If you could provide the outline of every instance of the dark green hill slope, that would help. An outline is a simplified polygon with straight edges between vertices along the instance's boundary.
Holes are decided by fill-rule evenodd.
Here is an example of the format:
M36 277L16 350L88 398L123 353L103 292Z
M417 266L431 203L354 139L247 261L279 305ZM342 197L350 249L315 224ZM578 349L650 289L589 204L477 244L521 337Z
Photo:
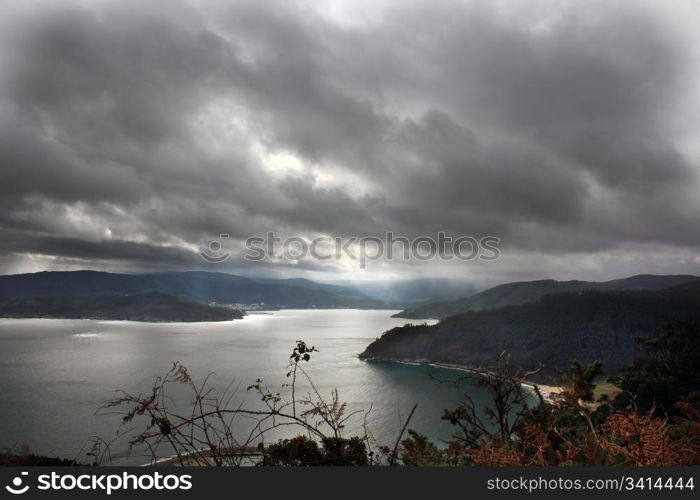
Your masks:
M633 337L653 333L664 323L674 320L700 317L700 281L657 291L624 291L612 292L592 291L547 295L537 302L488 310L466 312L446 318L434 326L410 325L392 329L370 345L361 356L367 358L439 362L475 366L491 365L501 352L508 350L514 363L525 368L534 369L543 364L549 366L566 366L572 357L587 362L603 358L608 374L631 362L634 355Z

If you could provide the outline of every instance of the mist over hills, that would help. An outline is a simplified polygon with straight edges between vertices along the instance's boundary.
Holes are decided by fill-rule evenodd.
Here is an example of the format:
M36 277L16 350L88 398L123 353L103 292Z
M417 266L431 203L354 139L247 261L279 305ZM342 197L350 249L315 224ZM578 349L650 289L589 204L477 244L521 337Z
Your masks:
M45 272L0 276L0 300L35 297L76 296L95 294L130 294L148 292L159 292L200 302L215 302L223 304L251 304L264 303L271 308L280 307L302 308L317 307L392 308L397 309L432 301L473 293L477 289L469 282L438 279L429 279L382 281L342 281L331 283L318 282L303 278L278 279L250 277L221 273L195 271L183 272L166 272L139 274L125 274L83 270L85 271Z
M539 300L542 296L555 293L574 292L589 290L610 291L633 290L658 290L680 284L700 280L699 276L685 275L637 275L631 277L602 282L586 281L568 281L544 280L517 282L502 284L460 299L428 303L407 309L394 316L411 319L440 319L464 312L498 308L506 306L525 304Z
M345 287L352 288L365 295L376 300L386 301L394 304L417 305L437 301L443 301L474 294L478 291L478 287L469 281L434 278L421 278L417 279L393 280L344 281L338 282Z

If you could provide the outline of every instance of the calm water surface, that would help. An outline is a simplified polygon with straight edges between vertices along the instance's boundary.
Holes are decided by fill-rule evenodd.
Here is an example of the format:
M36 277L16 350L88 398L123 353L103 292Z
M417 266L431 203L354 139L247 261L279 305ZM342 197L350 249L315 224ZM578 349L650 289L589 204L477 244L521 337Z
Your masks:
M236 404L242 401L254 404L256 398L244 388L260 377L275 392L284 391L286 366L295 341L300 338L320 349L305 367L322 394L327 395L336 387L351 411L357 409L370 410L366 424L377 442L391 444L414 403L419 403L411 427L437 440L449 438L453 429L439 418L443 409L454 407L463 391L468 391L477 401L484 396L470 387L455 388L435 380L452 380L460 376L458 372L433 367L364 362L356 357L372 340L388 329L404 324L406 320L390 317L393 311L339 310L286 310L265 314L251 314L243 320L207 323L149 323L84 320L0 320L0 449L27 443L33 452L83 460L86 444L93 435L111 439L119 424L119 417L94 415L101 402L113 397L118 388L132 393L149 392L155 377L167 372L174 360L185 364L196 381L213 372L210 384L221 393L231 382L240 387L233 400ZM115 463L144 461L141 457L126 457L126 439L119 439L112 446ZM348 423L347 434L362 433L364 418L359 416ZM182 394L174 394L174 405L183 409L192 398Z

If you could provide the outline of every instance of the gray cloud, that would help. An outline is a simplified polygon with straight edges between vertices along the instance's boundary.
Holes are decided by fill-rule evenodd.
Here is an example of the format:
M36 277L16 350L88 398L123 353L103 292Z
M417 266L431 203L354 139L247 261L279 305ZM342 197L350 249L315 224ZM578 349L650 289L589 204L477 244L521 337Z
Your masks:
M0 26L0 147L2 167L0 231L3 272L49 267L90 267L127 269L206 267L197 257L198 249L220 233L229 233L233 243L272 229L284 234L358 236L388 232L413 236L444 230L454 235L495 235L503 238L504 260L487 268L463 265L458 270L416 263L381 266L382 272L428 274L521 276L520 264L538 276L579 277L599 273L636 272L668 271L657 256L678 256L679 272L700 272L700 261L691 257L700 245L698 142L692 138L700 117L695 81L700 76L691 2L670 7L644 2L503 2L400 2L366 7L366 18L331 16L319 6L290 2L131 2L101 1L92 3L47 2L36 7L12 1ZM284 268L247 267L235 260L229 270L269 273L344 272L342 265L286 264ZM567 269L558 262L569 255L573 263Z

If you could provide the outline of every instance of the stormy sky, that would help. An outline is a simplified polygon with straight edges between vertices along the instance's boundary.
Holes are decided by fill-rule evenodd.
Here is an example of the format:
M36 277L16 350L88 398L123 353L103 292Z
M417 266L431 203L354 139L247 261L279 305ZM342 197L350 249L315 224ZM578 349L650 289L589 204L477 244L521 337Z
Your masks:
M0 273L77 269L125 271L202 269L246 274L311 277L316 279L442 276L478 281L546 278L604 279L640 273L700 273L700 43L697 2L591 1L248 1L15 1L4 2L0 25ZM450 235L499 236L502 256L497 262L380 261L361 269L351 258L322 262L307 259L252 264L241 260L243 239L268 232L300 237L382 235L387 231L413 238L442 230ZM230 235L224 246L233 256L221 264L205 263L199 252L222 232Z

